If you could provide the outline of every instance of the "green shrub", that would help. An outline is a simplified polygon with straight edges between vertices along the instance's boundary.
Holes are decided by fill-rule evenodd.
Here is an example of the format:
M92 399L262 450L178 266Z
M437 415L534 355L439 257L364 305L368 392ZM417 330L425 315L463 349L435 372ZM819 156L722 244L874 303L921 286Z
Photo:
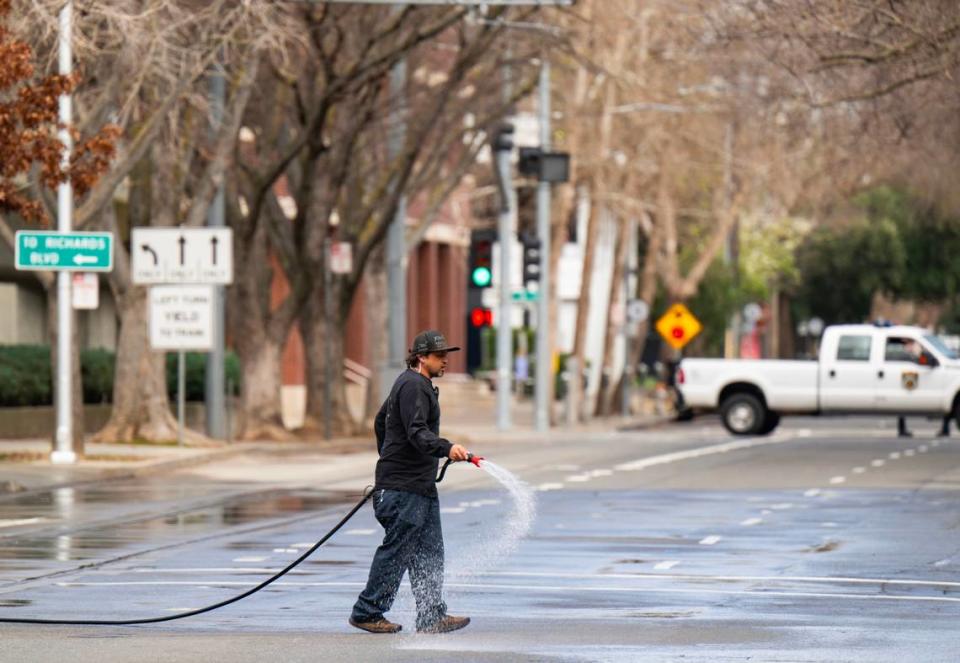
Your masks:
M205 387L206 353L188 352L185 355L185 388L187 401L205 401ZM238 357L234 352L228 351L224 358L226 390L233 395L238 395L240 386L240 366ZM177 397L177 352L168 352L166 358L166 378L169 398L175 401Z
M53 395L49 346L36 345L10 345L0 347L0 406L10 407L14 406L47 405L51 404Z
M108 350L100 348L81 351L81 377L84 403L95 404L112 402L115 367L115 354Z
M0 347L0 407L33 406L47 406L53 404L53 391L51 359L49 345L9 345ZM103 349L90 349L81 351L80 360L84 403L91 404L111 403L116 362L115 352ZM187 401L203 401L205 394L205 377L206 355L202 353L186 353L186 385ZM239 393L241 376L239 359L234 352L227 352L225 359L225 378L228 391L235 396ZM166 373L168 392L171 399L176 399L177 353L168 353L166 360Z

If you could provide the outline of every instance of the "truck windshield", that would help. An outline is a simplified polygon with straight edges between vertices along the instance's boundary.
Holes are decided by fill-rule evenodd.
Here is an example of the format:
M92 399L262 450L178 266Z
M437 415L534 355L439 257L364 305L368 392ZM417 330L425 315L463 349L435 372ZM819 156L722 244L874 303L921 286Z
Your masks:
M951 349L945 344L941 338L935 335L925 335L924 340L934 347L941 354L949 359L958 359L958 355L957 352Z

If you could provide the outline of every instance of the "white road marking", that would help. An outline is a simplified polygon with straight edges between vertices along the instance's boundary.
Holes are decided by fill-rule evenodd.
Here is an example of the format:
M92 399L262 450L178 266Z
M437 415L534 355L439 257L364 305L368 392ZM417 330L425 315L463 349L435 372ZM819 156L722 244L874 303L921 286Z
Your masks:
M45 521L47 519L40 517L32 517L34 518L12 519L0 520L0 528L12 527L37 523Z
M900 458L901 454L898 452L892 452L887 456L892 460L896 460Z
M264 561L269 558L266 556L248 556L235 558L232 561L236 563L255 563ZM142 571L148 571L147 569Z
M807 497L814 497L820 494L821 490L818 488L812 488L804 492L804 496Z
M700 540L698 544L705 545L714 545L723 539L718 535L710 535Z
M740 525L748 527L756 525L762 523L764 519L756 517L752 517L754 518L749 518L741 522Z
M769 508L776 510L786 510L790 509L794 507L794 503L778 503L773 505Z
M616 465L614 469L621 471L639 471L654 466L711 455L755 447L781 443L793 440L795 436L782 436L784 437L756 438L719 444L644 458L621 464Z
M467 509L463 507L444 507L440 509L440 513L445 514L449 514L464 513Z
M866 468L862 466L858 466L853 468L851 470L853 474L862 474L866 472Z
M591 477L589 473L582 473L584 474L571 475L567 477L563 481L575 483L584 482L590 481Z
M679 580L725 582L792 582L816 584L838 584L919 587L935 587L953 589L960 589L960 581L901 578L884 578L841 576L738 575L629 573L596 573L517 571L484 571L480 575L487 577L605 580L609 579L645 581ZM221 584L206 579L191 581L65 581L54 583L59 586L108 585ZM177 568L165 569L171 573L214 573L237 570L229 567L212 567L208 568ZM315 583L347 586L364 585L363 581L323 582ZM278 568L245 568L250 571L276 572ZM228 582L237 584L257 584L255 580ZM157 569L133 569L140 572L151 572ZM679 564L679 561L666 561L658 564ZM946 559L940 562L951 562ZM276 584L283 584L282 580Z
M880 467L884 466L886 461L882 459L876 459L870 462L873 467Z
M537 490L541 492L545 492L555 490L560 490L564 487L562 483L555 483L543 483L537 486Z
M660 570L668 570L674 567L680 563L679 561L663 561L665 562L660 562L655 565L654 568Z
M598 469L590 471L590 475L593 477L600 477L611 476L613 473L613 471L609 469Z
M377 531L374 529L352 529L344 531L344 534L347 535L366 536L374 534Z
M632 592L678 594L751 595L762 597L821 598L917 602L942 602L953 603L960 602L960 598L937 596L898 596L886 594L847 594L836 592L803 592L775 591L762 589L738 590L711 589L703 588L595 586L522 585L516 584L467 583L452 582L445 585L462 589L522 592L526 594L533 592ZM183 586L224 586L251 587L255 582L229 581L212 583L208 581L132 581L130 582L70 582L56 583L62 587L107 586L158 585ZM300 582L279 580L274 585L282 586L355 588L364 586L365 582Z
M925 453L928 451L928 447L925 445L921 445L918 447L918 451L921 453Z
M797 432L797 436L803 438L811 437L813 433L812 429L799 429Z
M314 543L298 543L294 544L291 544L290 548L303 549L308 549L312 547L313 547Z
M846 477L844 476L835 476L830 479L830 484L835 485L844 483L846 481Z
M824 522L820 524L822 525L820 526L827 528L837 528L838 524L834 522Z
M911 457L915 455L915 451L912 449L908 449L903 452L903 456Z
M960 581L952 581L913 579L870 578L843 576L784 576L764 575L752 576L692 574L611 573L540 572L529 571L488 571L481 574L485 576L503 577L558 578L581 579L626 579L652 581L667 579L682 580L728 582L776 582L781 581L830 584L846 584L863 585L868 584L902 586L921 586L955 588L960 589Z

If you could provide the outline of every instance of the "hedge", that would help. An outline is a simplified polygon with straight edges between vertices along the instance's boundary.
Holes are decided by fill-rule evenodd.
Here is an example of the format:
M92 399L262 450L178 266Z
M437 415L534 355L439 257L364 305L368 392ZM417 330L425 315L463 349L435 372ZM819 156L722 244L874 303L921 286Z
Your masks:
M0 345L0 407L53 405L53 398L50 352L49 345ZM108 403L112 401L115 366L115 353L102 349L81 350L81 376L84 403L93 404ZM205 367L205 353L186 353L186 389L187 401L204 401ZM227 352L225 359L225 371L228 390L235 394L239 392L240 378L240 367L238 357L232 352ZM169 398L176 399L177 371L177 360L175 352L167 355L166 375Z

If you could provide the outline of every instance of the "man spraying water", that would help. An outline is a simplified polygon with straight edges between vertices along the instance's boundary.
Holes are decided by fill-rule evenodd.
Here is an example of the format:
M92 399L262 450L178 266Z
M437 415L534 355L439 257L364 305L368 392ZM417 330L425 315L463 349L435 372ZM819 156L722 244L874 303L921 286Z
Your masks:
M385 530L384 540L375 553L366 586L354 605L349 624L372 633L397 633L402 627L384 618L395 600L404 572L408 572L417 608L417 631L429 633L443 633L461 629L469 624L470 618L449 616L442 598L444 552L436 478L440 457L462 462L471 456L466 448L438 436L440 412L437 389L431 381L443 375L447 365L447 354L461 348L448 346L443 334L426 330L415 337L407 362L409 368L398 377L376 417L375 426L379 455L373 497L376 518Z

